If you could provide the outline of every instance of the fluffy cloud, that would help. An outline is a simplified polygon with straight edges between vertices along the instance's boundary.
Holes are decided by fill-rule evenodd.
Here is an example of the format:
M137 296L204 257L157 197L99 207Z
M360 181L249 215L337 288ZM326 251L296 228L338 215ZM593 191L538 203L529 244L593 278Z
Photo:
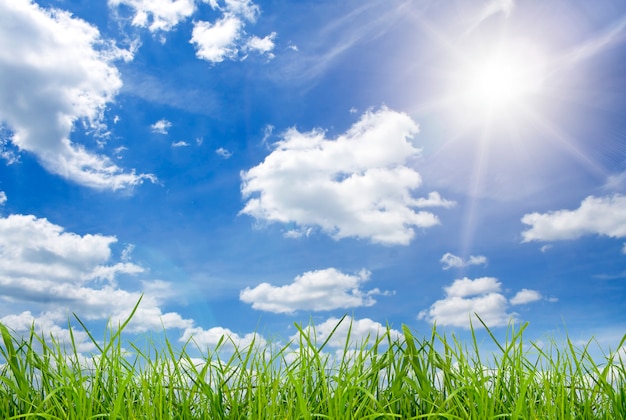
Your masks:
M233 332L229 328L216 327L205 329L198 327L193 327L185 330L180 339L181 343L190 340L200 348L215 347L220 343L221 349L230 350L234 348L241 350L253 344L258 347L262 347L266 345L266 341L263 337L256 333L248 333L242 336Z
M324 131L318 130L302 133L295 128L289 129L262 163L241 174L242 180L241 193L248 200L241 212L267 222L295 223L300 227L317 226L336 239L351 237L367 238L374 242L391 245L408 244L415 235L414 227L425 228L439 224L438 218L430 212L413 210L422 206L439 206L448 207L454 203L442 199L438 194L430 194L427 200L412 197L411 192L421 185L421 176L406 162L419 155L420 151L408 140L419 131L417 125L405 114L384 108L376 112L368 112L344 134L333 140L326 140Z
M450 253L445 253L440 260L443 266L443 270L447 270L453 267L460 268L469 266L474 265L487 265L487 258L484 256L470 256L468 260L465 260L457 256Z
M212 8L223 12L223 16L215 22L199 21L195 22L190 42L196 47L196 56L201 59L215 63L221 62L227 59L233 60L238 58L240 54L249 51L255 51L273 58L272 51L275 45L273 41L276 36L274 32L264 38L260 38L256 36L248 37L244 29L247 22L254 23L260 11L259 7L248 0L225 0L224 5L220 6L216 0L212 0L208 2Z
M114 59L131 59L129 51L122 51L102 40L96 28L66 12L55 10L45 10L27 0L0 0L0 119L11 131L10 140L18 149L33 153L47 170L83 185L96 188L115 190L139 184L146 179L154 180L154 176L123 171L105 156L95 154L72 142L69 137L76 122L81 122L96 131L103 131L102 116L107 103L112 101L122 85L118 69L111 64Z
M509 305L516 305L528 303L538 300L542 297L538 292L526 289L518 292L510 302L501 292L501 284L497 279L490 277L484 277L473 280L466 278L456 280L449 286L444 288L445 298L437 301L428 309L419 313L418 318L444 326L452 326L464 328L470 328L470 323L476 326L481 324L476 317L477 314L488 327L506 326L510 321L516 320L517 314L508 312Z
M304 332L312 339L314 338L319 345L328 339L328 346L339 349L343 348L350 336L350 343L358 345L368 339L371 344L375 339L383 334L387 332L387 327L378 322L372 320L368 318L359 319L348 317L342 319L331 317L322 323L304 328ZM392 340L400 339L401 333L394 329L389 329ZM298 332L290 338L297 344L300 340L300 333Z
M542 299L542 295L538 292L533 290L526 289L522 289L509 301L513 305L517 305L524 304L540 300Z
M165 119L161 119L150 126L151 130L156 133L161 134L168 134L169 127L170 129L172 125L172 123L171 122Z
M248 50L256 51L262 54L268 54L268 58L273 58L273 54L271 52L275 46L274 40L276 36L276 32L274 32L264 38L260 38L256 36L251 37L247 42L247 46Z
M616 194L612 196L600 197L590 196L584 199L579 208L572 210L562 210L545 213L533 213L524 215L522 219L523 223L531 227L522 233L523 242L538 241L572 240L583 236L596 234L616 238L626 238L626 196Z
M29 311L25 311L19 314L12 314L0 318L0 323L8 328L13 332L21 336L25 337L29 335L32 329L44 339L49 340L52 335L57 343L75 343L77 351L81 353L95 351L96 348L89 338L87 333L79 330L75 330L70 333L69 329L61 327L55 323L66 323L67 319L54 312L50 312L44 313L39 316L35 316Z
M132 25L140 27L147 27L151 32L162 31L169 31L180 22L192 15L195 11L195 0L108 0L109 7L117 7L121 5L125 5L133 9L135 13L132 21Z
M0 191L0 206L5 204L7 201L7 197L5 192L4 191Z
M238 48L235 41L239 38L241 29L243 22L239 19L235 17L226 17L214 23L203 21L195 23L190 42L196 46L196 56L201 59L215 63L221 62L227 59L233 59L237 57L238 52Z
M67 232L61 227L30 215L11 215L0 219L0 287L3 291L0 300L5 302L5 311L11 302L21 302L31 307L44 309L51 308L66 321L68 315L74 312L87 320L111 320L114 326L126 319L144 292L142 302L129 327L129 331L160 330L164 327L185 329L193 326L193 322L175 313L163 313L160 308L163 298L173 293L168 283L152 281L144 284L143 290L131 291L118 288L115 279L122 275L134 275L144 272L143 268L128 261L111 264L111 245L116 242L116 237L90 234L83 235ZM4 317L12 315L4 313Z
M282 286L274 286L265 282L253 288L248 287L240 292L240 300L247 303L251 303L253 308L278 313L292 313L298 310L326 311L340 308L350 308L362 306L371 306L376 303L372 296L383 293L378 288L367 292L360 291L360 284L370 279L370 272L363 270L355 275L344 274L332 267L324 270L310 271L296 277L293 283Z

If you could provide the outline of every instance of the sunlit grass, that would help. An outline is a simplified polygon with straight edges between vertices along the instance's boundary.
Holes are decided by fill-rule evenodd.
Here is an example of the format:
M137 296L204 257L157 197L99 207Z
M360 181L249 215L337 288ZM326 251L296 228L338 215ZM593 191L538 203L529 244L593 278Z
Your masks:
M435 327L428 337L419 337L404 325L400 338L388 330L379 336L357 343L348 337L342 352L331 352L326 348L332 333L322 344L316 341L314 329L298 326L299 338L287 344L272 343L254 344L233 350L225 337L216 348L202 352L202 357L191 357L200 351L192 341L177 349L168 339L162 346L149 341L141 346L131 343L124 348L121 333L130 319L114 331L109 330L101 342L89 335L98 352L88 357L79 354L75 343L60 343L33 330L27 338L19 338L1 324L0 418L13 419L313 419L626 419L626 373L621 353L607 355L601 364L593 360L586 346L578 349L568 340L561 348L553 341L547 347L530 343L523 338L524 327L511 327L505 343L501 343L488 331L499 351L486 359L475 339L467 345L439 333ZM625 336L618 348L625 344Z

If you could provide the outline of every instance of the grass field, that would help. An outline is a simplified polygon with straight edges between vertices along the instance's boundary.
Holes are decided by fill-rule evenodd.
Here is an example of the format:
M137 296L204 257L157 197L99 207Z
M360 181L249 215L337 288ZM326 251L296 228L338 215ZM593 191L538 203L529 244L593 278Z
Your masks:
M123 340L121 334L129 319L115 331L108 330L103 341L89 335L99 351L87 358L79 353L74 342L64 344L32 331L28 338L18 338L0 324L2 334L0 376L0 418L9 419L390 419L626 419L626 375L623 352L607 355L601 364L593 360L587 346L575 347L569 340L560 348L555 342L541 346L523 340L524 327L510 329L506 342L501 343L489 332L499 351L488 358L483 357L476 340L466 345L441 335L433 328L431 336L420 338L403 325L401 337L386 332L365 342L353 344L349 336L343 351L337 354L325 351L328 340L318 343L312 328L298 327L300 333L297 342L281 345L274 344L252 345L226 353L220 350L225 341L201 357L189 356L199 350L190 342L178 350L167 339L163 346L149 343L141 346Z

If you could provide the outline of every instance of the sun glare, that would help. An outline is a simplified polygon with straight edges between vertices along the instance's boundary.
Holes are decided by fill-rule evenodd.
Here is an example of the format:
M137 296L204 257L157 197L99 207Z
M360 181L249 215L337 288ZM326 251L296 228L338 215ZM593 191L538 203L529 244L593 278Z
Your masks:
M469 106L473 108L477 107L492 114L502 112L510 112L512 107L523 104L535 94L540 93L544 77L543 59L537 50L528 46L512 45L500 45L497 49L481 54L474 54L464 70L463 85L460 90L465 92L465 99Z

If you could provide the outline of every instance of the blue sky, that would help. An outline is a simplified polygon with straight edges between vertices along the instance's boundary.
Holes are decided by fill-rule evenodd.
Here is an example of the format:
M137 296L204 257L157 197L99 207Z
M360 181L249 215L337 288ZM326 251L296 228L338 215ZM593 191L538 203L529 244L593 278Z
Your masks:
M67 319L75 312L96 331L125 317L143 293L142 305L128 328L129 335L166 331L181 344L192 337L201 348L213 346L225 334L238 343L294 337L293 323L314 322L323 337L345 313L359 335L374 334L387 324L398 331L402 323L427 334L432 324L464 338L475 312L500 336L511 322L528 322L527 338L541 340L566 332L579 343L594 338L608 349L618 344L626 329L626 49L626 5L620 0L353 1L147 0L69 1L0 0L0 321L21 334L34 323L39 329L67 338ZM85 335L78 335L82 351L94 350Z

